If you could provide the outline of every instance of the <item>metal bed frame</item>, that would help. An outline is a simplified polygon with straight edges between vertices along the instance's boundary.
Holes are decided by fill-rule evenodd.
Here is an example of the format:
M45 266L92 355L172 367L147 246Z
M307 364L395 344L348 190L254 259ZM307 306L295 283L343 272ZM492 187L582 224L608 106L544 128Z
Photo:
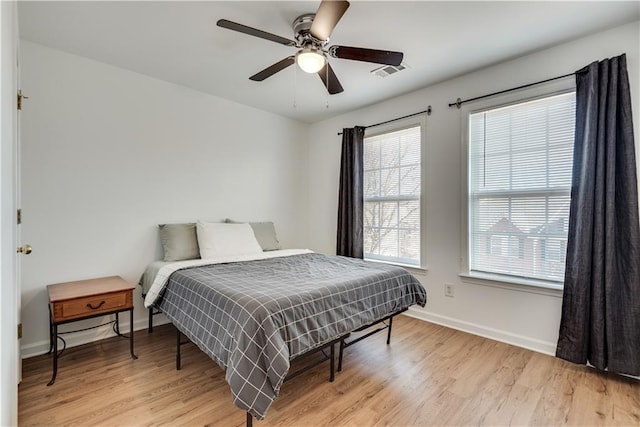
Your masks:
M313 349L292 359L291 362L299 360L316 353L322 352L323 357L314 361L287 375L283 382L286 382L312 369L326 361L329 360L330 364L330 370L329 381L334 383L336 369L335 368L335 344L339 344L338 364L337 371L342 371L344 350L354 344L384 330L388 330L386 344L390 344L393 317L402 313L408 310L408 308L404 308L389 315L335 339L319 347ZM190 340L182 341L181 338L183 334L176 327L176 370L181 370L181 346L192 342ZM382 325L360 337L347 341L353 332L358 332L366 330L382 323ZM149 311L149 327L148 332L151 333L153 329L152 321L154 315L161 313L159 310L155 311L150 306ZM247 410L246 415L246 427L253 427L253 417ZM329 356L324 352L328 348L331 350Z
M342 337L340 344L338 360L338 366L337 370L338 372L342 371L344 349L361 341L388 328L386 344L390 344L392 328L393 317L402 313L409 309L405 308L385 317L355 330L352 332L360 332L382 323L382 325L362 336L352 339L354 340L347 341L351 334L350 333Z
M155 309L154 308L153 306L148 308L148 333L152 333L153 331L153 316L163 313L158 309L153 310Z

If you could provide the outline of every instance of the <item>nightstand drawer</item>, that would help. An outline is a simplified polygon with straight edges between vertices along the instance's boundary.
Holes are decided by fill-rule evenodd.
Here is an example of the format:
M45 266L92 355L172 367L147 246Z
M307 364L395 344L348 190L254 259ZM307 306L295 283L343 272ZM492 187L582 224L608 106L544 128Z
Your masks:
M54 321L58 322L79 317L85 317L116 310L121 310L132 307L132 290L120 292L96 295L64 301L60 301L53 303L53 313Z

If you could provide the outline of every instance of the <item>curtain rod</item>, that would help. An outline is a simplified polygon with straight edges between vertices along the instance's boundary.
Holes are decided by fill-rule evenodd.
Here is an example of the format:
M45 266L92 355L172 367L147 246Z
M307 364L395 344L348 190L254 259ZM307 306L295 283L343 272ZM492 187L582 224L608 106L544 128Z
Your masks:
M520 86L513 88L500 91L488 94L465 100L461 100L459 97L454 103L449 103L448 106L451 107L456 106L459 110L462 104L485 98L525 88L548 82L556 80L575 75L575 72L552 78Z
M400 117L389 120L371 125L367 126L364 126L365 129L372 127L380 126L381 125L390 123L407 118L418 115L422 114L427 113L428 116L430 116L432 112L432 108L430 104L426 110L414 113ZM338 135L342 135L342 131L336 134Z

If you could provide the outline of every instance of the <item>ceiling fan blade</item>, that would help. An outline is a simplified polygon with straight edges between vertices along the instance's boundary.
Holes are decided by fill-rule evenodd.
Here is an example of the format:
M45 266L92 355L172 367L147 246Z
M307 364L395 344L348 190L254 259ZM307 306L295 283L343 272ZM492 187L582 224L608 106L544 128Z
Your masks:
M321 79L328 91L331 95L340 93L344 91L344 90L328 61L325 66L317 73ZM328 81L326 80L328 76Z
M292 40L270 33L247 26L224 19L217 20L217 26L246 34L264 39L288 46L295 46L295 42Z
M310 31L311 35L320 40L325 41L328 39L336 25L344 14L349 6L349 2L344 0L340 1L327 0L323 0L320 5L315 15Z
M250 77L250 80L257 81L262 81L276 73L288 67L293 64L294 64L295 60L294 56L290 56L270 66Z
M403 52L388 51L346 46L339 46L335 45L330 47L328 51L329 55L335 58L346 59L368 62L398 66L400 65L403 59Z

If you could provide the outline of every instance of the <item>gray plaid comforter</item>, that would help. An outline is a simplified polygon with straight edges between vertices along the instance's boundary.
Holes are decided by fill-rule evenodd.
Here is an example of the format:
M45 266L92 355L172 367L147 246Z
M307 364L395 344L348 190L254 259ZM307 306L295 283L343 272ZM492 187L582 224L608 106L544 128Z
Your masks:
M225 378L231 387L233 404L262 420L278 393L293 358L384 317L414 304L426 305L426 293L419 281L402 268L349 258L310 253L285 257L196 267L179 270L171 275L157 305L176 327L227 372Z

